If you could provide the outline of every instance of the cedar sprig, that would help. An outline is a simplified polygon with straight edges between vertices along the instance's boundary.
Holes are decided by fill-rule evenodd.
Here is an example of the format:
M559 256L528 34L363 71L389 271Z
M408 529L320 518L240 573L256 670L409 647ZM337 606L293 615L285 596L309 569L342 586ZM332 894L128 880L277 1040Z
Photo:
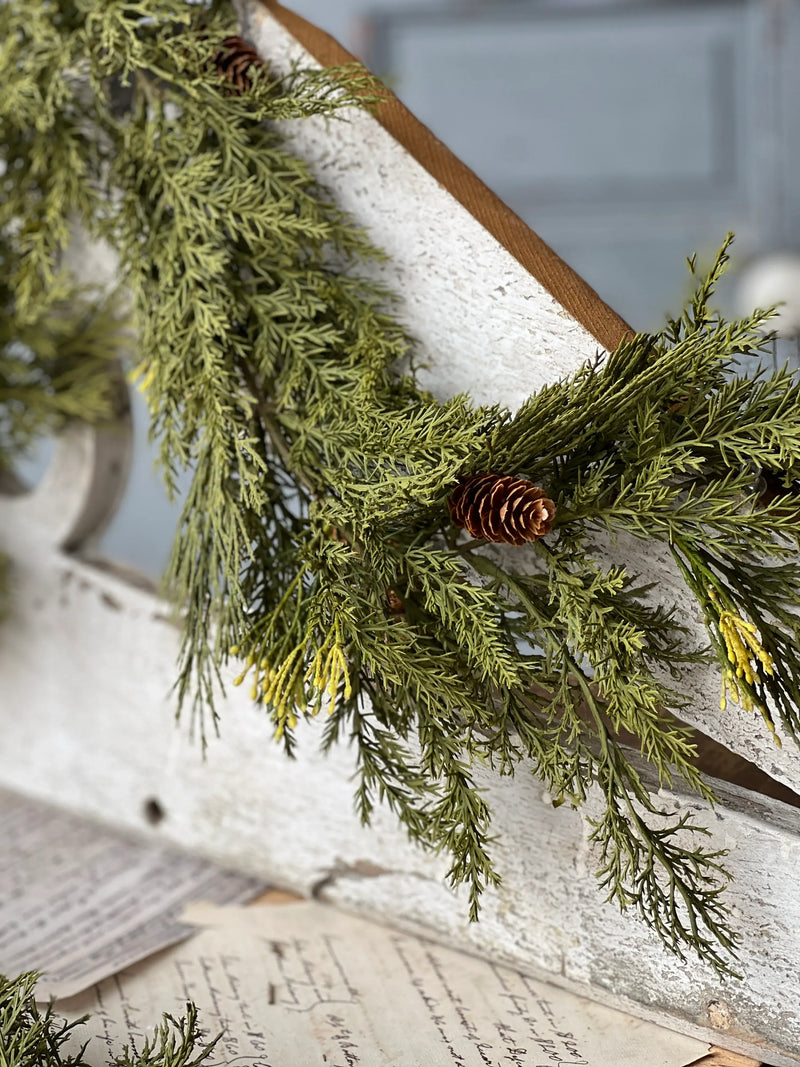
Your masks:
M69 1023L56 1016L52 1003L42 1012L35 1001L34 991L39 975L35 972L28 972L11 980L0 974L0 1056L5 1067L89 1067L84 1057L87 1045L81 1046L75 1054L68 1054L63 1047L72 1040L74 1030L86 1021L86 1016Z
M69 1023L57 1013L52 1002L42 1010L36 1002L35 989L39 976L38 972L27 972L11 979L0 975L0 1061L4 1067L90 1067L95 1061L91 1039L80 1045L77 1032L89 1019L88 1014ZM188 1001L185 1015L178 1018L165 1012L152 1038L147 1038L139 1052L127 1044L109 1061L110 1067L197 1067L206 1062L221 1038L221 1034L207 1043L203 1038L196 1006Z
M13 176L0 220L28 219L19 236L26 254L12 277L24 313L53 278L73 214L116 247L138 316L137 381L148 399L168 490L176 493L182 471L193 473L168 571L167 590L184 609L184 642L176 690L203 738L220 713L215 687L232 658L291 755L303 718L323 716L323 745L350 740L356 753L356 808L367 822L377 801L388 803L416 842L451 856L450 881L467 886L473 918L482 892L496 884L491 814L473 769L480 763L506 775L529 769L545 783L555 802L589 807L600 882L612 901L639 914L673 952L694 951L722 971L736 940L725 909L723 856L703 845L703 826L657 811L631 747L648 763L654 784L682 783L710 803L714 794L696 770L693 735L679 720L687 700L680 687L687 665L728 651L740 619L752 628L775 671L742 681L741 692L792 728L800 671L789 601L800 588L789 553L797 544L792 521L777 505L759 509L753 484L760 470L800 475L800 397L796 375L755 368L766 349L763 314L727 323L710 307L729 241L683 312L659 333L630 336L614 352L534 394L517 412L432 397L415 383L412 342L394 316L390 295L368 278L377 251L288 147L278 123L316 115L344 117L373 90L355 71L258 71L239 95L223 91L210 56L236 29L221 5L116 0L88 17L72 4L11 0L0 6L0 131ZM554 534L511 553L468 538L450 524L446 500L463 479L482 471L503 471L538 485L557 503ZM675 609L624 568L603 563L602 539L618 531L666 543L707 615L710 647L696 648ZM386 590L395 591L402 610L389 609Z
M198 1008L189 1000L186 1004L186 1014L179 1017L164 1012L161 1022L156 1026L153 1038L146 1038L140 1052L126 1043L121 1053L115 1056L112 1067L199 1067L208 1060L224 1035L220 1033L208 1042L199 1024Z

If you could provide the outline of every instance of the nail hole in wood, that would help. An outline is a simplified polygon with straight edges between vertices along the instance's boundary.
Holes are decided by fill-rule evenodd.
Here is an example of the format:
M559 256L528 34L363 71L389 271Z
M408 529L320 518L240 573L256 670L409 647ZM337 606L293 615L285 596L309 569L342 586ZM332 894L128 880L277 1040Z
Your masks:
M152 826L156 826L162 822L166 814L160 802L155 798L150 797L146 800L143 806L144 819Z

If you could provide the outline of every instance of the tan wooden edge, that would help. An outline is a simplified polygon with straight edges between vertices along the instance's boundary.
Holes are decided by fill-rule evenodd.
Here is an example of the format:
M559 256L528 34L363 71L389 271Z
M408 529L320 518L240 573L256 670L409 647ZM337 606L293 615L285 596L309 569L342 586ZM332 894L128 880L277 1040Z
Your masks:
M292 892L279 889L269 889L249 903L253 906L272 905L299 902L306 899Z
M613 350L623 338L633 333L631 327L515 213L497 196L387 89L386 98L374 113L382 126L495 237L605 349ZM272 16L323 66L359 62L332 37L274 0L261 0Z
M694 1062L688 1067L767 1067L767 1065L745 1056L716 1047L712 1047L709 1054Z

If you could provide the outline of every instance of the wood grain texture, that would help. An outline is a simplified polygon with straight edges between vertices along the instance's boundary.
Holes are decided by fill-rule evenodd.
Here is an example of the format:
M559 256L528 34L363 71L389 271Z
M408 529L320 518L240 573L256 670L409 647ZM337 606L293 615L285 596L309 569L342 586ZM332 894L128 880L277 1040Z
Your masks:
M532 392L554 378L571 372L602 349L595 335L573 317L545 286L433 175L375 117L353 110L345 123L315 118L281 124L291 146L300 153L323 183L389 255L389 261L369 272L399 296L398 316L406 322L420 350L423 384L444 395L467 390L478 403L498 401L516 409ZM255 4L243 7L244 30L277 71L286 70L293 60L307 64L313 59L262 6ZM626 328L620 319L615 341Z
M643 925L604 904L591 875L596 864L581 816L565 807L555 809L537 780L523 772L511 781L480 774L495 815L496 859L505 879L499 891L488 895L481 923L468 925L463 894L454 898L443 882L448 862L414 850L383 809L371 830L361 827L352 809L352 754L344 747L323 758L317 750L319 723L301 730L299 758L292 762L273 744L268 724L241 689L228 689L219 741L212 738L206 760L185 723L175 729L171 691L180 634L169 610L154 594L66 554L61 546L89 536L91 521L76 529L74 521L97 496L99 455L74 438L62 473L36 495L0 499L0 545L12 555L14 612L0 636L0 783L134 831L160 837L303 895L319 897L498 961L595 999L783 1067L800 1063L800 1021L797 1010L800 963L800 843L796 809L721 785L722 805L712 812L693 797L662 790L657 799L664 812L696 811L709 826L711 845L729 849L734 880L728 897L742 933L741 979L722 980L693 960L682 963L665 953ZM428 363L423 380L441 395L467 389L475 398L516 406L538 386L574 369L597 350L597 338L374 118L358 113L350 123L303 123L285 129L325 182L392 256L379 276L401 296L400 311ZM697 693L696 719L746 755L790 784L799 780L797 758L761 742L749 714L716 711L717 679L697 674L690 683ZM253 7L247 17L248 32L274 64L312 60L263 8ZM621 541L607 553L628 555L671 596L675 582L666 560ZM145 811L154 798L167 814L156 830L148 826ZM115 491L111 478L99 497L110 501Z
M713 1048L709 1054L696 1062L689 1067L769 1067L760 1061L718 1048Z
M376 119L401 147L451 194L531 275L537 279L569 314L589 331L604 348L613 349L631 329L566 262L460 160L388 90L384 101L375 113ZM306 52L324 66L358 61L332 37L275 0L265 0L264 4L274 20L287 30ZM242 9L249 13L255 10L254 4Z
M500 781L483 772L479 778L495 813L496 859L505 881L497 893L488 894L481 922L469 925L463 895L453 896L443 883L447 860L425 856L411 846L383 809L371 830L361 827L352 809L352 754L342 747L325 758L318 753L318 723L300 730L299 759L289 762L272 740L268 723L240 689L228 689L220 739L211 741L206 760L185 724L175 728L171 695L179 633L158 597L29 538L29 549L16 542L13 573L16 609L0 640L0 676L3 680L0 783L129 830L166 840L305 896L314 896L512 966L611 1005L752 1055L768 1047L770 1064L800 1063L800 1022L785 1005L800 968L800 898L795 890L800 851L794 810L727 788L723 806L712 813L692 797L662 790L657 799L665 812L696 811L711 830L710 846L731 848L729 900L744 936L741 958L744 980L722 980L692 960L683 965L661 949L644 925L604 904L591 876L595 861L587 842L586 825L576 811L554 807L532 775ZM149 826L145 809L155 798L166 815L156 829Z

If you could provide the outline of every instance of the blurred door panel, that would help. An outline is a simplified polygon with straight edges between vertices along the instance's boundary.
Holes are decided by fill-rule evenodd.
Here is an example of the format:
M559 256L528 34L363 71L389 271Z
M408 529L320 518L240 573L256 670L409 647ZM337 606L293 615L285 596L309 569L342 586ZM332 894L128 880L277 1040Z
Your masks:
M794 136L799 100L800 38L797 0L693 0L689 3L559 2L506 2L384 11L371 16L367 61L387 78L402 100L619 311L637 328L654 328L686 293L685 256L694 251L711 255L730 228L737 233L741 258L775 245L790 245L800 222L796 184L798 139Z

